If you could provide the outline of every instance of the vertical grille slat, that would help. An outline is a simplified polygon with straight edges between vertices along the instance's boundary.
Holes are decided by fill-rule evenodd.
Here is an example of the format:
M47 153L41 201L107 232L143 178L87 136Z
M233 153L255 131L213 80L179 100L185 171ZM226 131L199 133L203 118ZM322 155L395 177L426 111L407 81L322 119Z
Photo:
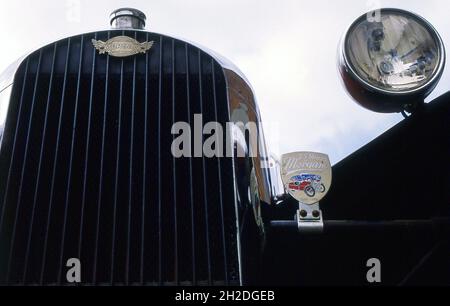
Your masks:
M30 137L33 119L34 111L39 80L39 72L41 68L42 56L44 51L40 49L38 62L36 70L36 74L33 93L31 105L30 116L28 123L26 140L25 141L25 150L23 160L24 161L22 166L19 185L18 194L17 206L15 210L15 214L14 220L13 231L11 241L11 246L9 254L8 261L7 280L10 281L12 265L13 258L16 239L17 229L20 211L22 203L23 189L23 185L29 150Z
M43 254L40 275L40 282L41 286L44 282L44 277L47 260L48 242L50 229L50 225L53 209L52 211L53 205L54 193L56 176L56 172L58 159L60 148L61 131L63 119L63 114L65 102L65 97L66 93L69 62L70 53L71 45L71 39L68 39L67 44L67 49L65 66L63 74L64 74L63 87L60 102L61 100L61 106L59 115L57 136L56 141L55 157L54 158L51 179L50 195L49 204L49 208L46 222L46 226L44 242L43 247Z
M110 283L114 285L115 269L116 243L117 219L118 200L119 184L119 173L121 157L121 149L120 142L121 144L122 121L123 92L124 74L124 60L122 59L120 63L120 83L119 98L118 125L117 139L116 158L115 182L114 187L114 198L113 221L112 237L111 260L111 278ZM124 35L124 33L121 34Z
M44 127L40 147L39 160L36 185L34 192L32 210L31 214L30 229L28 235L26 253L25 251L24 269L22 278L22 282L25 284L31 245L34 223L36 212L37 200L39 187L41 182L41 173L43 160L44 150L44 146L47 133L49 111L49 107L51 102L52 94L53 80L55 67L55 63L57 54L57 48L58 46L56 42L54 45L52 64L51 69L50 80L46 105L45 114Z
M72 185L73 163L74 156L77 121L79 114L80 92L82 72L83 65L84 45L84 41L85 37L81 35L79 57L76 91L75 105L73 121L71 137L70 154L67 181L68 181L64 204L64 215L62 231L62 237L60 247L59 271L58 276L57 283L62 285L62 279L64 263L64 259L66 238L66 234L69 211L71 201L70 196Z
M97 203L97 217L96 228L94 253L93 274L93 284L97 284L97 272L99 252L100 227L101 223L102 199L103 182L104 168L104 163L106 140L107 117L108 109L108 103L109 81L110 59L108 56L106 60L105 75L105 88L103 106L102 136L100 158L99 181L99 188L98 186L99 193ZM112 33L108 32L107 36L109 40Z
M171 153L172 142L181 135L173 135L170 130L175 122L187 122L194 131L194 114L203 115L203 125L215 120L224 126L229 119L227 86L223 69L211 56L188 43L158 34L129 30L112 30L86 34L62 40L35 52L22 63L13 85L11 105L6 123L0 159L0 250L0 284L66 285L67 259L80 258L83 285L239 285L239 276L234 186L231 159L208 158L204 156L175 158ZM122 58L98 53L90 39L104 41L122 35L134 38L139 42L154 41L153 48L146 54ZM207 136L200 136L202 146Z
M145 87L144 110L144 128L143 151L143 171L142 175L143 179L142 187L141 222L141 246L140 269L140 284L144 286L145 280L145 245L146 237L145 233L146 229L146 218L147 184L147 150L148 128L148 105L149 101L148 97L149 93L149 54L147 52L145 62ZM146 37L146 41L149 41L149 35L147 32Z
M163 39L161 36L159 41L160 47L159 68L158 85L159 89L158 94L158 107L157 130L157 151L158 175L157 179L158 189L157 193L158 193L158 253L158 281L159 285L163 285L162 266L162 220L161 222L162 216L162 169L161 160L162 156L161 151L161 141L162 107L162 86L163 58Z
M127 238L126 266L125 277L125 282L128 286L130 275L130 268L131 236L132 218L133 184L133 163L134 141L134 126L135 122L136 92L136 79L137 67L136 69L137 61L136 56L133 61L133 70L132 93L132 97L131 101L132 105L131 116L131 125L130 142L131 140L130 148L130 152L129 181L129 186L128 209L128 215ZM135 33L135 39L137 39L137 33Z
M219 193L220 217L221 226L220 226L222 238L223 257L224 269L225 280L226 284L229 284L228 273L228 266L227 253L225 231L224 209L223 196L222 179L221 160L219 157L217 160L218 177L217 177L219 189ZM218 115L218 108L216 86L215 63L213 59L211 59L212 83L213 81L212 87L213 91L214 109L214 116L216 122L220 122Z
M172 165L173 169L173 190L174 188L173 200L174 236L175 234L174 241L174 278L177 285L179 284L179 272L178 249L178 228L177 205L177 178L176 159L177 158L173 157ZM172 65L171 70L172 92L172 121L174 125L177 121L176 117L177 104L175 90L176 92L175 73L176 75L175 66L175 41L176 40L172 39L171 44L172 49L171 51ZM175 137L172 139L175 140Z
M81 209L80 226L79 233L78 254L78 258L81 259L82 255L83 238L85 219L85 210L87 199L87 187L89 158L90 148L90 142L92 126L92 115L94 91L94 87L96 67L96 52L95 48L92 52L93 56L91 70L92 68L91 75L89 94L88 114L88 126L87 130L85 147L86 147L85 155L83 179L83 188L81 200ZM96 33L94 39L97 40L97 35Z
M195 211L194 204L193 171L193 167L192 156L189 160L189 181L190 197L189 197L191 212L191 234L192 242L191 240L192 248L192 282L195 286L197 284L196 265L196 246L195 223ZM186 73L186 94L187 98L186 102L188 121L189 125L192 126L192 121L191 119L193 116L190 105L191 101L190 96L190 71L189 58L188 45L186 42L185 47Z
M208 285L212 285L212 272L211 257L210 240L209 217L209 211L208 207L209 207L207 191L207 183L208 179L207 177L205 157L202 155L201 160L202 158L203 180L203 189L204 193L203 195L205 214L204 216L206 229L205 230L206 241L207 259L208 284ZM200 113L203 114L204 106L203 93L202 68L203 70L202 59L202 52L198 49L199 85L199 89L200 97L199 101L200 109ZM204 139L201 140L204 141Z

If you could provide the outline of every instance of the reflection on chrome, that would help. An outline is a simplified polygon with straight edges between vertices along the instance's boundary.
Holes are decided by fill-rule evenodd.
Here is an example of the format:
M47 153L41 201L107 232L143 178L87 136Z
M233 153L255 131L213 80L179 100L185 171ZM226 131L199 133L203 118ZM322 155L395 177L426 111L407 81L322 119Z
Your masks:
M9 103L11 93L12 85L11 85L1 91L0 94L0 148L1 150L1 146L3 137L4 128L6 121L6 119Z

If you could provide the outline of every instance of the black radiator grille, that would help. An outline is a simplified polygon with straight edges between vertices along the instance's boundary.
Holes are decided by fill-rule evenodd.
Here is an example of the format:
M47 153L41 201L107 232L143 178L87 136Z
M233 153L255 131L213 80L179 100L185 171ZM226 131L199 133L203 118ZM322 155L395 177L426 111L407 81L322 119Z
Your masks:
M0 157L0 284L66 284L66 261L70 258L80 258L82 265L82 283L87 284L209 285L239 284L239 275L232 163L232 159L174 159L171 153L171 128L174 121L192 122L195 114L202 113L204 122L217 121L224 124L229 119L225 78L221 67L213 58L197 48L178 40L156 34L137 31L111 31L83 35L63 40L35 52L20 67L15 80ZM141 42L147 40L156 42L149 54L121 59L97 54L90 39L104 40L119 35L134 37Z

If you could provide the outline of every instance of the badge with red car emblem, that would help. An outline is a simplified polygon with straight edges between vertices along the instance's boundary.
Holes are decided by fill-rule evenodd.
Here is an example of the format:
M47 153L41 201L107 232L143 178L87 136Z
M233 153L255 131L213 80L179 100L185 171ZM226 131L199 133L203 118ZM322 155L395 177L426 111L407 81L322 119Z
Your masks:
M293 197L300 202L309 205L317 203L326 195L330 188L332 179L332 173L330 161L327 155L319 153L307 152L299 152L297 153L290 153L282 156L281 175L286 191Z

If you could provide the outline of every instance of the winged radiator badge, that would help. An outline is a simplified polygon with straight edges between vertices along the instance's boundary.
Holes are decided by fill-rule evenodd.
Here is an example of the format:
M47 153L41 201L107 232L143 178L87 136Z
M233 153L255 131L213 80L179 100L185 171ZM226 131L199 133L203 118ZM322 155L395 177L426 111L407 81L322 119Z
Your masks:
M331 164L328 156L320 153L306 152L299 152L295 153L290 153L282 156L281 175L283 183L287 192L293 197L301 203L311 205L318 203L326 195L330 188L332 180L332 175Z
M93 46L99 51L99 54L104 54L108 53L110 56L119 57L126 57L138 54L144 54L151 49L154 43L153 41L140 43L136 40L130 37L126 36L117 36L105 42L104 41L92 39Z

